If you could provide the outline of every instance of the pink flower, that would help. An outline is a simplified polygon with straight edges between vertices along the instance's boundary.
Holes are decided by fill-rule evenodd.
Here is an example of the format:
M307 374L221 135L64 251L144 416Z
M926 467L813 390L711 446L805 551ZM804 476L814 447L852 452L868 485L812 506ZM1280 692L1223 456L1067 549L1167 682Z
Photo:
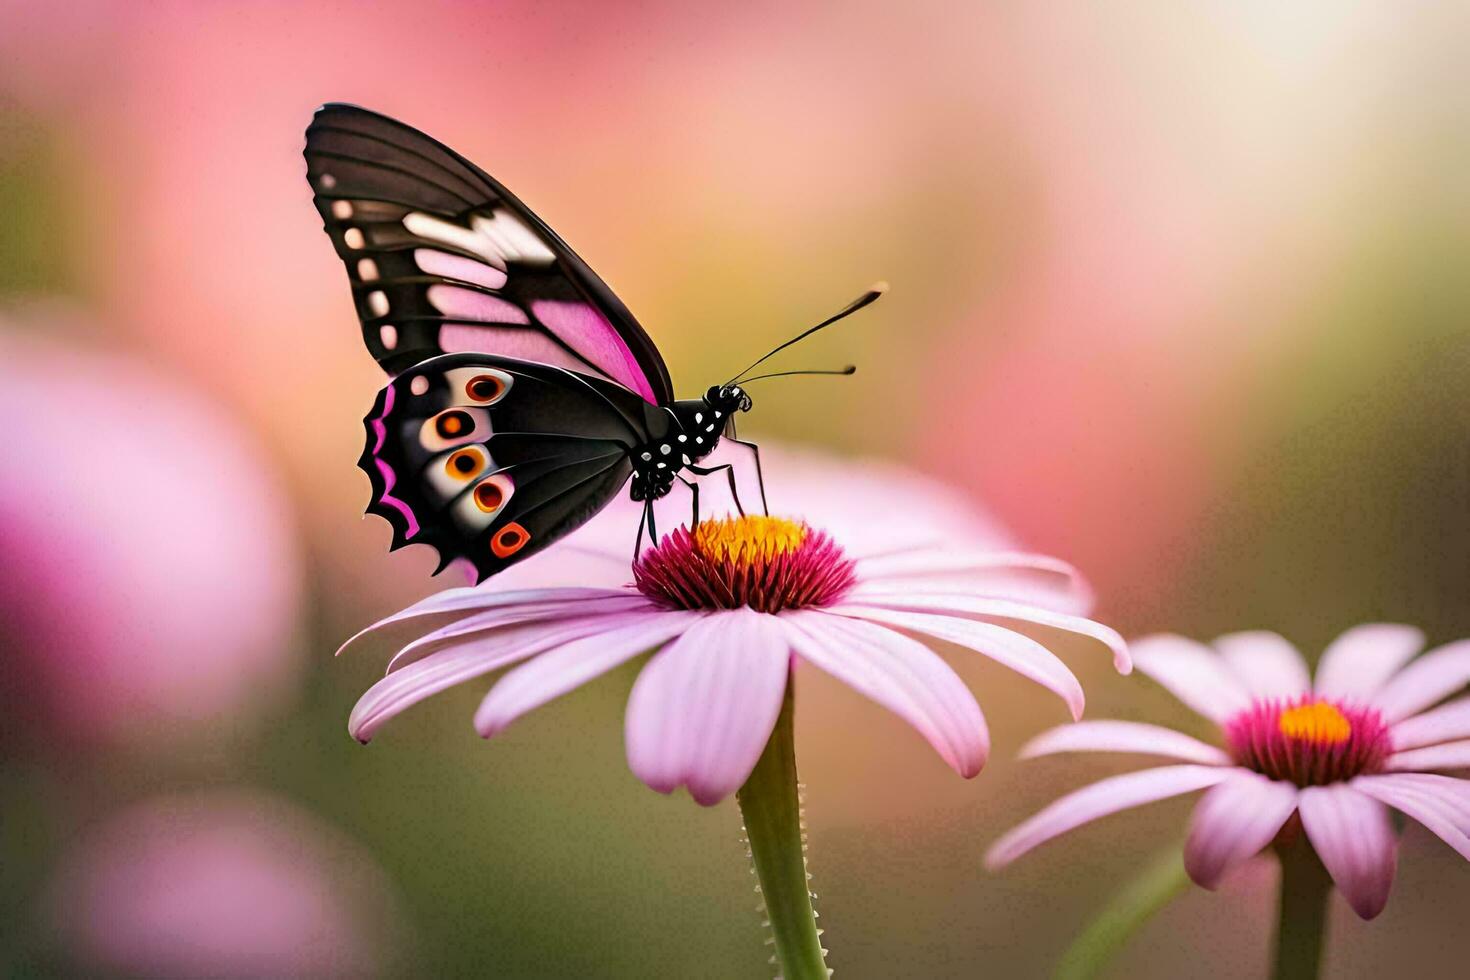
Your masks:
M911 723L955 771L968 778L979 772L989 752L988 733L980 707L954 671L914 635L954 643L995 659L1060 695L1076 718L1083 711L1083 690L1069 669L1040 643L1015 630L1039 625L1089 637L1109 648L1119 671L1131 669L1126 648L1118 634L1077 614L1087 595L1069 565L1025 553L923 543L870 552L859 528L841 539L800 522L773 516L705 520L692 532L681 527L627 569L632 523L620 534L616 556L602 552L605 566L620 561L622 584L518 589L451 588L384 620L358 636L409 624L422 633L394 656L387 675L363 695L351 714L348 731L365 742L391 717L438 691L511 666L485 697L474 719L478 732L489 738L529 711L641 654L653 652L631 692L624 731L629 763L636 776L661 793L686 785L697 802L710 805L729 795L746 780L773 730L793 664L802 660L836 677ZM890 515L924 503L891 496L881 502ZM829 482L828 497L840 496L845 485Z
M1173 758L1183 763L1108 778L1060 799L998 840L986 856L990 867L1003 866L1038 845L1097 818L1135 806L1198 790L1208 790L1195 808L1184 857L1187 871L1198 884L1213 889L1229 871L1299 825L1342 893L1361 918L1374 918L1385 906L1396 867L1396 843L1389 807L1420 822L1470 860L1470 781L1434 773L1438 770L1470 768L1470 697L1433 707L1470 683L1470 639L1451 643L1409 662L1424 646L1421 631L1409 626L1371 623L1348 630L1325 650L1313 680L1301 655L1283 637L1264 631L1234 633L1215 640L1214 649L1176 635L1150 636L1131 645L1135 665L1190 707L1221 726L1223 749L1163 727L1124 721L1096 721L1065 726L1043 733L1022 749L1023 758L1074 751L1126 752Z
M272 797L230 791L160 797L133 805L86 832L65 855L49 886L42 908L72 970L80 975L113 974L156 977L253 976L361 977L382 974L395 928L390 887L380 868L362 848L304 812Z
M0 595L0 632L8 637L6 661L13 682L0 692L0 709L21 728L88 738L193 735L250 718L291 691L302 663L293 644L300 568L288 505L268 461L235 419L173 378L129 358L90 350L85 345L31 337L0 321L0 415L14 420L0 452L0 563L7 569ZM75 316L50 312L28 317L18 325L53 336L77 325Z

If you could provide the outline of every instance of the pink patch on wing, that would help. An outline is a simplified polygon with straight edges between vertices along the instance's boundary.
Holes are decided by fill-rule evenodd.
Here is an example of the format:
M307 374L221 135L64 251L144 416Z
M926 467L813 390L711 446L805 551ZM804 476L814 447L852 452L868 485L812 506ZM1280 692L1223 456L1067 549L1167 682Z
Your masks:
M498 297L485 295L463 287L435 284L428 289L427 298L439 311L447 316L488 322L526 325L530 322L525 312L513 303Z
M600 311L587 303L552 300L538 300L531 303L532 311L538 320L610 377L641 395L646 401L656 404L656 398L650 384L629 347L612 325Z
M423 272L433 275L438 275L470 282L490 288L500 288L506 283L507 277L504 271L482 262L449 253L431 249L415 249L414 254L415 262Z
M384 397L384 407L382 413L377 417L371 420L370 425L376 437L376 442L371 452L375 455L382 450L386 436L385 419L392 409L395 399L395 388L391 383L386 389Z
M537 362L584 373L605 376L537 330L517 327L503 327L445 324L440 329L438 339L439 347L447 353L468 352L489 353L529 361Z
M404 501L392 496L390 492L396 481L396 477L390 466L376 455L383 447L386 437L385 419L393 408L396 389L391 383L386 389L383 410L380 416L371 420L370 426L375 436L376 442L372 450L375 465L384 480L384 490L379 500L399 511L407 523L406 539L415 536L420 530L419 524L411 509Z

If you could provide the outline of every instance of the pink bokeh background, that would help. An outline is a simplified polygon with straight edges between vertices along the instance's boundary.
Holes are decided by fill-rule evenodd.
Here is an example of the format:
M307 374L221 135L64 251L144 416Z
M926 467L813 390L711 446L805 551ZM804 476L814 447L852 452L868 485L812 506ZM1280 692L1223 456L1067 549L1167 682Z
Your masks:
M476 159L537 209L616 289L664 350L681 395L696 394L881 278L893 285L883 302L789 355L791 367L859 364L856 378L770 382L742 434L916 470L949 483L964 521L1079 565L1098 592L1097 616L1129 634L1166 628L1204 637L1253 625L1280 630L1310 651L1359 620L1415 621L1437 641L1469 635L1470 301L1464 278L1468 15L1462 6L815 4L136 4L0 4L0 405L9 427L0 458L0 752L8 892L0 902L0 969L149 971L96 953L122 933L56 928L37 903L100 858L74 841L151 801L214 790L279 801L251 818L268 857L294 839L304 855L287 893L377 944L348 972L613 976L765 974L732 812L649 795L625 770L618 720L633 673L614 674L486 747L466 727L464 703L423 709L364 750L342 733L348 709L378 663L329 653L359 627L437 588L421 548L387 555L388 527L360 517L368 486L353 464L379 373L360 343L346 288L303 181L302 131L318 103L351 100L408 120ZM822 914L843 975L1036 975L1181 816L1167 804L1087 830L1000 877L979 870L984 844L1084 774L1066 762L1018 770L1010 753L1063 712L1024 681L957 655L951 662L986 704L996 756L978 780L957 781L901 728L839 685L810 685L798 721ZM1375 924L1335 910L1330 976L1451 975L1454 911L1470 899L1470 873L1410 829L1394 901ZM1141 935L1118 969L1141 976L1261 974L1270 886L1254 879L1179 901ZM1156 688L1068 655L1089 693L1089 714L1191 725ZM255 839L213 804L190 819L200 841ZM902 509L904 478L853 481L866 503ZM186 902L211 930L270 925ZM242 972L227 943L185 972ZM126 868L173 861L142 832ZM315 974L320 961L280 960L282 973ZM389 899L332 904L355 887Z

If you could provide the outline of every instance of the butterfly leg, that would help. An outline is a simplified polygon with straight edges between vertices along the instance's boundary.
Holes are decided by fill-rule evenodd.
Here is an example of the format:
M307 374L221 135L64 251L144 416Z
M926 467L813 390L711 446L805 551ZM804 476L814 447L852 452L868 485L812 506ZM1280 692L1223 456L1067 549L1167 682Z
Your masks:
M635 538L635 549L632 563L636 564L641 554L641 546L652 503L651 501L645 501L644 507L636 537Z
M757 444L732 437L729 441L741 446L748 448L753 456L762 503L764 513L769 517L769 509L766 498L760 455Z
M678 479L688 487L690 488L692 496L692 522L690 526L691 531L697 528L699 524L699 489L698 484L679 476Z
M725 472L733 501L740 516L746 516L740 499L733 465L729 463L710 468L705 468L691 465L686 468L700 476L713 475L722 471Z

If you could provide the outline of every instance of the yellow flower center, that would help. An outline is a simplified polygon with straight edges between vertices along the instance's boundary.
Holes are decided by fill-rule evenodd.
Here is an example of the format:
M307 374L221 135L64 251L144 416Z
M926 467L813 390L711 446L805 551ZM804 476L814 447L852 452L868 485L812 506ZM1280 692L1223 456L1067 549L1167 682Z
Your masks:
M709 560L747 566L760 562L767 562L779 556L796 551L806 540L808 528L805 524L778 517L758 516L745 516L704 521L697 525L693 536L696 549Z
M1278 724L1281 734L1288 738L1329 745L1340 744L1347 741L1352 733L1351 724L1341 711L1331 704L1323 701L1312 701L1284 710L1280 713Z

